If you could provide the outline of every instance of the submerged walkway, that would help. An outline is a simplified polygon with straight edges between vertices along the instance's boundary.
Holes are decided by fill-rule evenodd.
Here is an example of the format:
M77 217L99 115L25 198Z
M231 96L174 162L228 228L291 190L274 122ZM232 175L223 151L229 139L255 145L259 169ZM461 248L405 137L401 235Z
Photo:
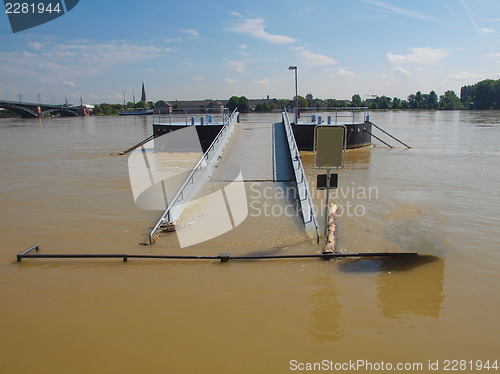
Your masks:
M243 122L236 124L234 112L211 146L207 151L179 191L176 196L149 235L151 245L156 240L153 236L158 228L166 221L174 224L181 247L193 245L216 237L235 228L249 217L259 217L259 221L271 215L275 218L282 217L279 221L291 221L304 224L308 235L312 237L313 230L319 242L319 232L314 210L308 188L307 181L288 116L283 112L282 122ZM275 219L272 223L259 225L269 230L278 223ZM271 205L271 212L267 209Z
M241 122L236 127L211 177L191 202L187 205L178 222L177 236L182 247L190 246L216 237L233 230L246 220L245 228L255 234L255 244L245 243L251 246L278 247L283 244L282 240L276 242L276 232L285 233L289 241L303 240L304 233L299 228L305 224L306 232L310 236L311 211L302 212L305 199L304 188L305 177L301 165L293 165L298 161L293 159L290 151L289 140L293 142L292 149L296 148L294 138L289 139L283 122L274 123L264 122ZM295 168L302 171L299 181ZM235 230L231 236L239 231Z
M225 150L219 164L220 167L224 167L228 163L237 167L241 170L243 181L261 181L278 182L293 181L295 177L283 123L241 122L236 128ZM216 170L212 179L221 179Z

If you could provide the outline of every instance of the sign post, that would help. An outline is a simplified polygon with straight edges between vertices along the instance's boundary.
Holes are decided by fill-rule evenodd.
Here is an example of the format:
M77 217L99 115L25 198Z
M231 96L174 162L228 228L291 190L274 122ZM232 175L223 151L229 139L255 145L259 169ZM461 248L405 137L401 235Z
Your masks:
M347 131L345 125L319 125L315 127L314 134L314 167L318 169L326 169L327 174L321 174L317 176L317 190L326 189L325 220L325 235L327 232L327 227L329 199L329 190L338 187L338 174L331 174L331 170L343 168L345 163L346 143L346 137Z

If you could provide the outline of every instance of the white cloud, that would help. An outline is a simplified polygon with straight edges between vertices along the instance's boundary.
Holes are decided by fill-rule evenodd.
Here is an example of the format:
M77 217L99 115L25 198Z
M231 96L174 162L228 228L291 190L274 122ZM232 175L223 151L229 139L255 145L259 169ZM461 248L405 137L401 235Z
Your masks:
M201 75L196 75L198 76L194 76L192 79L192 80L197 81L204 81L205 79L205 77Z
M196 30L192 29L183 29L182 32L187 34L191 36L196 38L199 37L199 33Z
M237 83L237 81L233 79L227 78L225 78L224 81L229 84L233 84Z
M412 73L409 71L401 67L398 67L394 69L394 72L399 75L404 77L408 77L412 76Z
M262 79L258 81L255 81L254 84L261 86L265 90L271 90L272 88L272 86L270 80L266 78Z
M264 19L260 18L251 19L242 17L239 13L235 12L231 12L232 15L237 16L242 20L229 29L231 31L250 35L259 39L261 39L274 44L283 44L292 43L296 41L296 39L283 35L273 34L269 33L265 30Z
M427 48L410 48L411 53L406 55L398 54L394 54L390 52L387 55L388 61L394 64L410 63L421 64L434 64L445 58L448 54L447 50L443 49Z
M436 19L428 16L419 12L409 9L403 8L390 4L381 1L371 0L362 0L366 3L373 5L378 8L378 10L382 11L386 13L398 15L420 20L436 22Z
M485 34L490 34L494 32L496 30L489 28L482 28L479 30Z
M253 82L256 84L264 85L267 86L265 85L270 85L270 80L266 78L263 79L258 81Z
M179 37L175 38L168 38L163 40L168 43L177 42L182 42L183 40L182 38Z
M329 75L330 78L339 78L352 79L356 78L356 74L354 72L346 70L342 68L337 68L334 73Z
M247 45L243 44L241 44L240 47L242 50L246 50L248 48Z
M65 77L70 82L77 77L84 77L99 74L106 70L110 70L119 65L152 59L166 55L171 49L156 45L134 44L127 41L108 41L97 43L85 40L74 40L63 43L46 43L43 49L30 52L24 51L0 52L0 73L8 74L14 76L32 76L36 77L43 76L52 81L58 81L61 76Z
M43 47L43 45L39 42L30 42L32 41L28 42L28 44L32 49L37 50L37 51L42 49Z
M70 81L67 81L63 82L63 84L70 87L74 87L75 85L75 83Z
M452 80L459 81L475 81L480 80L485 78L486 77L482 74L476 74L464 71L458 74L452 74L448 77Z
M498 59L500 58L500 52L498 52L494 53L486 54L485 56L489 58Z
M242 61L230 61L225 65L229 68L234 72L239 73L243 73L245 70L245 63Z
M325 55L315 53L309 50L302 47L292 49L299 51L297 54L303 62L305 66L311 67L318 66L333 65L338 62L334 59Z
M188 66L193 66L193 63L189 62L186 62L185 65Z

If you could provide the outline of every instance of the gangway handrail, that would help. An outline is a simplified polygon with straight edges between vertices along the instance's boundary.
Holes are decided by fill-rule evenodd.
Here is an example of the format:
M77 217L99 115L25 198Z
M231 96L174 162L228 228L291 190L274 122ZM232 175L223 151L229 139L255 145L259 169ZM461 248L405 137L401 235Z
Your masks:
M324 113L328 114L331 113L332 115L326 117L332 117L334 114L334 117L331 124L335 124L339 123L339 119L347 118L350 121L341 122L347 124L352 124L356 123L356 118L358 114L362 114L363 118L363 122L369 121L369 107L301 107L300 109L302 117L306 114L315 116L315 121L305 121L300 123L315 123L318 117L316 113Z
M229 116L229 108L199 108L170 109L167 113L162 113L165 109L160 108L153 111L153 124L162 125L168 125L184 123L186 126L190 125L190 121L189 116L193 117L196 115L204 115L206 118L207 125L225 123ZM210 122L209 120L210 115L214 119L222 121ZM167 122L163 122L161 121L166 118ZM179 121L181 122L174 122Z
M227 121L221 129L218 134L199 161L188 176L183 184L149 234L149 243L152 244L154 243L153 237L163 223L168 222L173 222L179 218L172 215L172 210L179 201L184 201L184 191L188 185L195 183L195 175L204 169L211 173L211 171L207 168L212 167L212 172L224 149L237 122L238 112L236 108L230 116ZM181 209L177 214L179 216L182 211Z
M310 223L313 223L316 233L316 243L318 244L320 240L319 226L317 221L315 208L311 196L302 162L301 161L300 155L289 119L286 110L284 110L282 115L285 129L287 136L292 163L294 169L302 212L303 219L306 226ZM309 204L309 212L310 216L306 222L306 217L304 213L304 200ZM301 190L304 192L304 196L300 196ZM294 166L297 162L297 167Z

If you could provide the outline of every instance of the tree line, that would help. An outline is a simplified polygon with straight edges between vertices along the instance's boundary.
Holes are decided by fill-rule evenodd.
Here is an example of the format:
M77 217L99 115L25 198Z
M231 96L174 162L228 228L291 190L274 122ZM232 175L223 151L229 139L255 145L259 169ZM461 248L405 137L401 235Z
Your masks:
M123 111L135 109L136 110L141 110L154 109L154 105L150 106L147 102L143 101L136 102L138 103L129 102L125 105L121 104L110 104L106 103L96 104L94 107L93 113L96 115L118 115L118 111Z
M487 79L472 85L463 86L460 93L462 105L469 109L485 110L492 109L500 109L500 79L496 80Z
M308 100L300 95L298 99L300 107L314 107L318 108L325 107L367 107L371 109L392 110L433 110L437 109L444 110L452 110L463 109L464 107L454 91L448 90L444 95L438 96L434 90L427 94L422 94L420 90L414 94L409 95L407 99L401 99L397 97L392 98L387 96L375 96L371 98L363 100L359 94L353 95L351 100L339 100L335 99L319 100L321 99Z
M291 106L295 106L298 99L299 106L303 108L340 107L367 107L371 109L392 110L450 110L473 109L479 110L492 109L500 109L500 80L495 80L487 79L479 82L473 85L463 86L460 92L460 97L452 90L448 90L442 95L438 96L435 91L424 93L418 90L415 94L411 94L405 99L401 99L397 97L392 98L387 96L376 96L363 100L359 94L352 95L351 100L325 99L327 100L309 98L309 100L302 96L295 97L291 100L285 99L278 100L282 107ZM240 97L232 96L226 106L232 110L237 107L242 112L246 112L250 111L247 98L243 96ZM258 112L270 112L278 109L274 103L260 103L253 109Z

